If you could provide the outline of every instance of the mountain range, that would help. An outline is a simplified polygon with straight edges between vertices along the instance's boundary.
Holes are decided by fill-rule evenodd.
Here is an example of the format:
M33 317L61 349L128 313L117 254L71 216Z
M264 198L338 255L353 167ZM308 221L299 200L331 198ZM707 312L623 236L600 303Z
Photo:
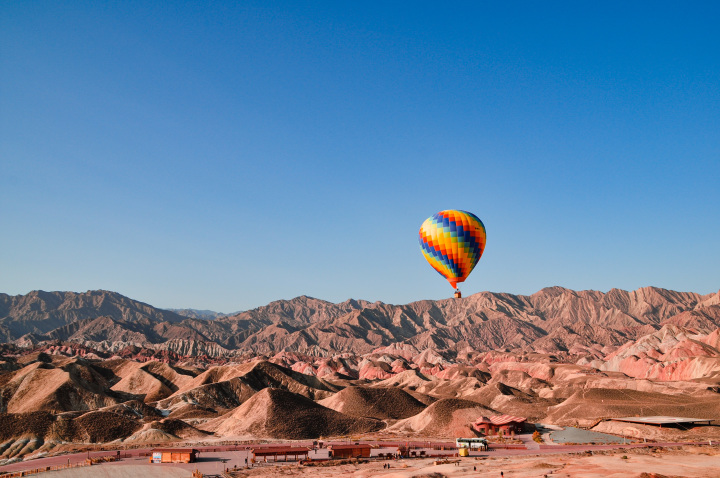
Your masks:
M104 353L115 353L128 347L184 356L226 357L270 355L285 352L324 356L340 353L364 354L383 347L431 349L451 360L471 354L493 350L524 351L547 354L587 355L590 360L604 347L617 347L659 330L666 325L682 326L693 333L709 333L720 327L720 292L705 295L648 287L632 291L613 289L606 293L595 291L576 291L552 286L529 296L504 293L481 292L462 299L426 300L403 305L395 305L351 299L337 304L305 296L273 302L265 306L231 315L208 316L190 311L188 316L175 311L163 310L110 291L89 291L84 293L34 291L25 295L11 296L0 293L0 340L22 346L54 341L75 343Z
M610 417L669 415L713 419L713 425L689 430L633 425L634 436L658 439L720 438L720 296L646 288L631 291L574 291L553 286L529 296L483 292L464 298L396 305L350 300L336 304L304 296L232 315L203 319L159 309L110 291L68 292L34 292L19 296L0 295L0 329L5 343L0 344L0 464L41 453L61 453L80 443L156 444L214 440L301 439L355 435L394 439L475 436L470 424L479 417L508 414L548 424L581 426L625 436L628 426Z

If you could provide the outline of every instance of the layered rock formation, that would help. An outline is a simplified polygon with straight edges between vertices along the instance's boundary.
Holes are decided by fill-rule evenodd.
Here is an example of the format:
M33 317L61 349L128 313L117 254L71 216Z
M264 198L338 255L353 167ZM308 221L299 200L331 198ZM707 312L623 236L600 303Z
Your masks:
M279 302L234 316L202 320L175 316L112 293L35 293L20 297L0 296L0 326L15 342L0 345L0 459L53 450L65 442L167 442L220 437L224 439L313 438L352 434L449 438L473 433L468 424L481 415L509 414L561 425L593 426L607 418L632 415L675 415L714 419L720 415L720 301L717 294L702 295L649 288L636 291L578 292L553 287L529 296L483 293L462 300L424 301L401 306L355 301L334 304L305 297Z
M617 346L659 330L665 325L675 325L697 333L707 334L720 327L720 293L705 295L677 292L649 287L630 292L614 289L606 293L594 291L575 291L553 286L528 296L482 292L463 299L415 302L404 306L351 300L337 304L302 296L289 301L277 301L254 310L207 320L185 317L147 305L108 291L92 291L85 293L35 291L24 296L0 295L0 332L6 341L27 346L50 340L78 343L102 352L118 353L129 346L187 356L227 357L273 355L279 352L293 352L315 356L328 356L343 352L362 354L388 347L406 351L398 355L431 349L453 360L464 354L496 350L527 351L548 354L585 354L593 360L604 347Z

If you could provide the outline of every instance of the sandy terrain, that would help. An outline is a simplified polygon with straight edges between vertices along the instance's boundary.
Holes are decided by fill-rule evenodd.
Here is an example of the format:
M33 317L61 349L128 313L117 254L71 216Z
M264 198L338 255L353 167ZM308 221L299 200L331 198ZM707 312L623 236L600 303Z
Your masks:
M31 476L37 477L58 478L135 478L139 477L148 478L186 478L192 476L192 472L181 468L173 467L154 467L150 465L128 465L124 466L96 466L46 472Z
M303 477L404 478L499 477L502 471L505 477L541 478L545 477L584 478L663 478L692 478L717 478L720 465L720 446L687 446L666 449L657 447L598 451L583 453L561 453L538 455L452 458L446 463L435 465L435 459L375 460L363 463L331 466L300 466L296 463L258 464L253 468L237 470L233 476L242 478L259 477L277 478L292 476ZM111 478L141 477L150 478L189 477L195 468L212 477L225 466L231 468L243 465L246 452L203 452L200 462L192 464L175 464L149 465L146 458L135 458L119 462L35 475L48 477ZM222 465L219 458L230 459L228 463ZM388 463L390 468L383 468Z
M515 457L476 459L455 459L458 463L435 465L432 459L397 461L391 462L391 469L383 469L383 462L322 468L299 468L295 466L280 466L273 470L266 468L238 473L237 477L263 477L308 476L327 477L342 476L358 478L416 478L469 477L499 477L502 470L505 477L541 478L546 476L551 477L581 478L642 477L644 472L676 477L718 478L720 463L720 450L703 448L701 453L715 453L711 454L698 454L696 450L655 453L628 451L588 456L580 455L556 455L541 457Z
M184 357L166 350L161 356L121 344L140 333L137 323L118 325L123 318L98 317L78 325L92 343L105 336L118 356L58 341L29 348L0 343L0 469L27 469L41 460L83 460L82 452L137 451L119 467L148 465L135 459L138 448L192 446L222 452L223 445L246 442L305 441L454 441L456 437L477 435L470 425L480 417L508 414L527 418L526 436L502 437L525 449L503 447L496 436L489 437L494 446L481 465L499 474L502 457L512 457L507 473L528 456L552 456L602 448L573 448L575 444L633 442L669 443L720 440L720 295L679 294L671 301L663 291L649 289L633 293L588 294L550 288L532 297L481 296L461 301L419 303L402 310L380 304L350 302L334 305L307 298L271 306L260 315L242 316L259 328L267 353L224 357ZM317 468L287 469L287 473L323 476L407 473L463 476L464 466L430 467L417 460L397 472L373 463L324 472ZM321 335L333 334L331 354L305 355L287 337L321 325ZM657 415L697 418L713 423L696 425L690 420L676 427L632 424L612 418ZM627 460L596 463L587 458L581 466L605 475L630 473ZM225 458L228 466L240 464L238 453L197 463L202 472L218 473ZM151 336L173 340L184 337L172 321L153 325ZM429 335L412 345L406 341L418 326L425 331L432 326L444 331L439 343ZM46 319L51 315L34 316L35 304L19 305L17 320ZM543 327L560 327L542 339L531 325L542 308ZM222 335L221 318L206 324L209 336ZM529 438L536 422L545 446ZM665 470L664 475L692 476L696 471ZM622 334L599 331L609 320ZM702 320L681 314L702 310ZM374 336L372 350L366 349L365 336ZM549 463L572 471L573 464ZM378 329L387 334L379 348ZM402 343L393 341L394 333L402 333ZM277 471L276 465L266 465L265 473ZM527 475L535 468L517 465ZM62 336L81 331L73 326ZM689 459L702 465L700 454ZM650 470L645 462L637 470ZM43 297L28 298L34 304Z

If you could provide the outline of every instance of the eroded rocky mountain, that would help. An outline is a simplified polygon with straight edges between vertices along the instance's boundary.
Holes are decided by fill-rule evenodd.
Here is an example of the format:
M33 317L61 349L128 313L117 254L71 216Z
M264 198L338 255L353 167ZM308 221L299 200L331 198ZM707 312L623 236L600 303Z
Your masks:
M661 415L686 416L716 420L720 411L720 294L699 295L646 287L637 291L579 292L555 287L527 296L484 292L465 298L396 305L349 300L338 305L304 296L229 316L203 320L160 310L112 292L62 293L34 292L25 296L0 296L0 326L8 342L0 345L0 464L38 454L62 453L73 446L111 442L125 445L192 442L207 440L310 439L351 435L393 439L474 436L471 423L481 416L509 414L548 424L581 426L625 436L627 425L607 420L611 417ZM715 420L709 427L672 431L670 439L719 439L720 428ZM650 426L636 425L633 436L668 439Z
M85 293L35 291L23 296L0 295L0 336L5 341L27 346L53 340L80 344L102 352L113 353L132 347L190 356L225 357L271 355L281 352L292 352L316 356L331 355L340 352L364 354L381 347L400 345L420 350L431 349L452 360L468 351L481 352L493 350L530 351L541 353L585 353L591 358L596 347L619 346L672 324L697 333L709 333L720 326L720 292L706 295L647 287L632 291L614 289L606 293L595 291L576 291L552 286L529 296L483 292L462 299L430 300L401 305L352 300L336 304L304 296L289 300L276 301L262 307L232 315L205 320L155 308L113 292L92 290Z
M208 320L209 319L214 319L228 315L234 315L232 314L226 314L209 310L187 309L166 309L175 313L189 318L202 319Z
M166 356L167 362L140 355L100 357L98 352L74 343L46 343L31 349L4 345L0 362L0 463L39 453L62 453L69 445L111 442L133 446L139 443L185 443L201 440L311 439L350 435L394 439L425 437L429 439L475 435L470 424L481 416L510 414L549 424L582 426L624 435L628 424L612 424L607 418L638 415L664 415L697 417L712 420L714 425L688 430L676 429L672 437L697 440L699 436L715 440L720 436L717 419L720 408L720 329L704 334L668 322L659 329L619 346L594 346L575 355L544 354L531 351L464 351L451 361L432 348L417 349L414 345L395 343L364 354L338 353L322 357L282 351L271 357L237 358L218 364L202 365L197 357ZM655 436L654 427L637 425L633 436Z
M127 324L149 325L162 322L176 323L185 319L184 317L172 312L159 309L113 292L99 290L82 293L33 291L25 295L11 296L0 293L0 335L7 342L28 334L41 336L61 327L81 321L105 317Z

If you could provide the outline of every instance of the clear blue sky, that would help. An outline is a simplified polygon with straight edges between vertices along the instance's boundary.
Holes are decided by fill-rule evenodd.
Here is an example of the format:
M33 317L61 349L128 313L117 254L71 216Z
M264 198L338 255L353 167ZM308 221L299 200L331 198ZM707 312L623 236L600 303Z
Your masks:
M650 286L710 294L720 288L720 10L718 2L368 2L47 2L7 1L0 3L0 293L23 294L33 290L110 289L159 307L195 307L230 312L304 294L336 302L352 298L398 303L449 297L453 289L424 261L417 240L418 228L427 217L443 209L467 209L483 219L488 233L486 253L462 288L466 295L483 290L529 294L547 286L602 290Z

